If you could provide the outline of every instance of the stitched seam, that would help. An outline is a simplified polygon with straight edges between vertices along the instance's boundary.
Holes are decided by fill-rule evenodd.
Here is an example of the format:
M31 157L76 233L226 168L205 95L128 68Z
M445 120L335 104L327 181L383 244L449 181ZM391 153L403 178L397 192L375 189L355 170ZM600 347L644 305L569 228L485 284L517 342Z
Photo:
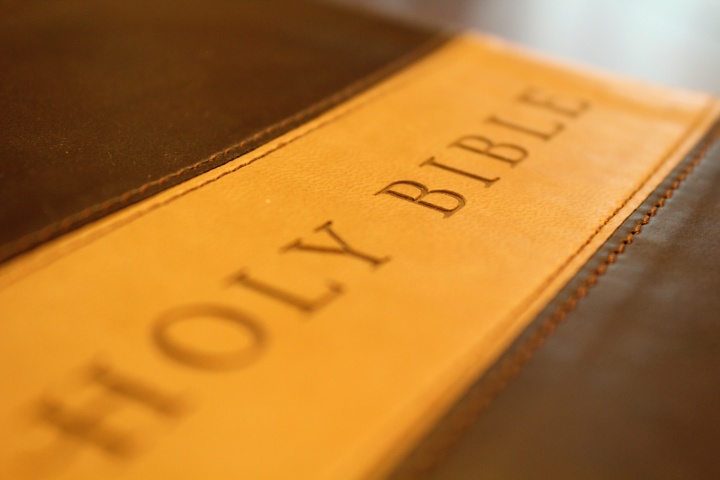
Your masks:
M603 222L599 225L595 229L577 250L572 253L559 267L546 278L540 286L515 308L509 316L511 318L515 318L522 314L552 283L582 252L585 248L589 246L600 233L627 205L646 185L649 180L657 173L688 136L690 132L694 132L707 116L710 107L709 105L687 129L686 132L666 156L646 175L635 189L622 200L621 204L608 215ZM705 137L704 141L714 142L714 132L712 137ZM702 153L698 151L697 155ZM653 192L657 190L657 186Z
M439 33L409 53L399 58L364 78L299 112L258 132L238 143L212 155L204 160L157 179L105 201L94 205L34 232L25 235L5 246L0 248L0 263L25 250L82 225L92 216L109 212L115 207L130 204L135 197L140 197L150 189L161 186L189 172L211 164L220 157L229 155L276 133L290 126L299 124L348 99L420 57L447 42L452 37L446 33Z
M168 198L150 205L144 209L112 223L93 233L89 239L79 239L79 241L41 264L32 267L32 271L42 269L71 251L81 248L97 238L113 231L138 219L153 211L193 192L219 180L224 177L250 165L320 129L339 120L356 111L401 88L409 82L407 81L375 92L370 96L343 109L339 109L335 115L324 120L290 138L285 141L278 142L275 146L264 152L231 169L221 172L215 176L175 194ZM436 46L448 41L447 37L437 36L434 46L429 44L425 47L426 51L431 50ZM9 283L0 285L0 291L16 281L12 279ZM418 57L424 52L415 52ZM24 276L31 272L26 272L20 276ZM413 60L409 57L408 62Z
M510 357L503 361L498 369L472 393L463 411L446 419L449 425L438 432L439 438L423 453L422 458L415 458L409 472L411 478L419 478L431 472L447 455L451 447L462 437L465 432L519 374L522 369L547 339L577 306L580 300L586 296L590 290L607 271L608 267L616 262L618 257L623 254L634 239L673 195L704 158L720 137L720 126L716 126L714 130L688 164L684 167L664 193L636 224L633 228L606 257L568 297L532 334Z

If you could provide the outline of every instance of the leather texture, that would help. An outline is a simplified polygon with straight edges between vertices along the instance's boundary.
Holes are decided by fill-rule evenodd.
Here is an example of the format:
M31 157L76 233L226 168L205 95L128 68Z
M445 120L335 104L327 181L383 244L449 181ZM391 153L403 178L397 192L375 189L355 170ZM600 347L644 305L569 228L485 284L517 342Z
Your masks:
M720 126L716 126L691 156L672 173L555 298L489 372L482 377L391 478L465 479L477 476L492 479L561 478L603 478L712 479L720 477L720 463L715 446L720 442L720 414L715 404L720 392L720 313L720 194ZM705 150L703 157L693 165L697 150Z
M720 421L716 407L720 377L719 311L720 269L718 250L719 157L717 146L678 189L662 211L637 236L628 249L588 293L501 393L491 392L492 405L466 404L451 434L441 426L426 445L430 449L396 472L413 478L452 479L481 478L664 478L720 478L720 461L716 451L719 443ZM545 52L651 81L720 93L720 67L717 34L720 28L720 8L717 3L696 1L618 2L522 0L510 3L500 0L461 0L438 2L387 3L380 0L341 0L349 4L361 4L418 21L481 29ZM631 219L551 305L557 307L616 248L676 179L676 171ZM473 416L479 422L457 441L457 431L464 431ZM482 389L490 378L485 377L476 385ZM423 468L438 468L432 474L422 473ZM445 463L437 455L448 455Z
M440 377L449 371L468 379L503 343L483 343L480 354L443 370L441 354L479 334L477 312L487 313L486 304L458 307L462 299L478 299L479 250L492 262L503 257L497 246L522 246L534 229L504 241L474 237L487 223L440 233L408 221L394 209L354 205L365 184L395 174L409 151L419 155L429 140L455 122L427 92L411 102L387 103L381 113L352 110L358 91L437 43L432 33L298 2L239 2L199 8L189 3L144 3L141 16L133 3L3 3L0 36L8 40L0 62L14 63L16 73L3 77L6 106L2 178L8 230L3 259L144 197L144 201L5 264L2 274L3 378L11 380L3 395L3 452L23 450L2 467L25 478L43 478L47 472L79 478L72 465L79 455L89 479L124 473L155 478L168 472L221 479L250 459L285 477L324 472L333 479L385 472L367 465L397 460L387 453L415 439L446 405L465 384ZM715 450L720 430L714 399L718 397L718 195L720 155L716 146L689 173L690 156L607 243L597 241L598 252L568 284L531 325L475 389L492 393L479 403L481 416L460 443L453 443L446 462L422 453L396 472L414 476L430 465L432 478L718 478ZM272 347L272 355L238 379L223 372L207 378L172 365L149 336L153 322L173 320L171 306L184 302L214 302L253 311L272 335L250 329L251 337ZM143 411L151 457L134 465L111 433L118 424L135 434L135 417L96 429L50 408L26 422L31 401L58 397L72 407L84 407L74 388L51 388L71 377L82 386L89 375L72 375L94 356L109 353L122 375L96 365L89 369L98 389L114 387L121 397L155 409L160 421ZM229 270L246 266L311 296L336 277L353 287L338 303L346 312L313 317L229 284L246 281L247 271ZM290 246L328 233L319 225L331 216L345 239L346 225L333 216L351 204L352 245L393 254L389 258L342 254L318 268L311 257L287 271L276 255L313 255ZM298 49L271 44L265 52L294 67L274 77L276 66L256 56L260 22ZM310 119L328 109L346 125L320 141L310 131L324 126ZM488 390L487 384L539 330L542 339ZM161 393L186 389L200 401L185 419L184 393L163 403ZM433 134L424 134L392 119L395 112L409 112ZM511 214L508 229L527 221L508 195L502 213ZM526 282L538 255L517 259L519 278ZM233 309L204 311L246 326L247 318ZM672 195L639 232L636 227L669 190ZM455 126L466 125L474 103L467 95ZM380 133L350 148L353 131ZM426 382L428 390L404 403L396 400ZM553 236L565 229L549 221L538 231ZM43 177L33 159L43 158L53 176ZM254 146L258 155L221 165ZM457 255L446 255L448 238L456 238ZM397 308L399 296L414 308L412 315ZM448 311L469 322L466 330L458 328ZM324 362L322 352L340 355L341 361ZM652 92L628 89L628 100ZM537 198L547 200L545 185L536 185ZM370 155L395 142L394 153ZM553 181L538 166L533 178ZM371 349L384 339L387 356ZM483 290L482 302L503 300ZM519 255L538 252L532 240ZM526 78L550 78L510 68ZM577 145L593 145L595 135L587 135ZM233 462L207 462L214 453ZM407 238L398 251L389 251L404 234ZM441 219L452 204L431 213ZM356 264L336 270L334 260ZM624 252L602 268L618 247ZM264 377L269 363L280 373ZM568 204L566 195L556 195L557 205ZM61 114L34 118L39 110ZM642 148L669 149L649 141ZM439 168L428 180L446 178ZM602 266L592 285L582 285ZM635 195L638 204L653 188ZM319 251L339 246L331 239ZM387 206L400 199L380 196ZM110 31L112 43L97 41ZM351 439L351 455L340 438ZM58 434L55 424L76 436ZM587 213L581 202L570 206Z
M389 73L393 64L432 43L437 31L411 27L324 4L296 0L188 1L61 0L52 2L14 1L0 3L0 172L0 261L222 164L308 120Z
M0 473L9 478L32 476L42 464L60 479L111 478L117 468L127 468L129 478L193 477L214 478L367 478L385 475L422 434L503 351L561 287L697 143L720 109L713 97L649 86L552 63L492 38L464 34L372 88L242 156L8 262L0 272L0 378L4 379L0 425ZM110 359L99 367L94 358ZM653 139L637 146L636 138Z

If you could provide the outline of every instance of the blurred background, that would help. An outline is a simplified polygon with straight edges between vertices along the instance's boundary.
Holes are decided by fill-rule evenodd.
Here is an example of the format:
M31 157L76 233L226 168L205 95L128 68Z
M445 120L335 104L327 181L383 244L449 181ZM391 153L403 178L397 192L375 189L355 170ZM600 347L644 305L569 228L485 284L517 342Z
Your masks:
M661 84L720 94L720 3L716 0L331 0L335 3L357 6L414 22L445 27L478 30L498 36L557 57Z
M707 399L717 399L718 344L717 339L717 316L706 319L690 310L702 305L718 305L717 286L703 290L703 281L716 282L718 271L708 266L704 278L699 266L680 277L679 269L687 257L671 268L666 261L682 252L717 251L716 216L704 223L701 235L699 219L720 211L717 165L707 161L675 198L697 199L665 214L665 226L643 232L644 256L625 257L626 269L598 291L614 293L606 296L591 295L533 358L524 371L449 451L442 461L435 463L433 447L446 445L442 431L404 465L412 465L397 476L430 466L426 480L561 478L606 479L653 479L720 478L720 456L717 451L720 428L717 411ZM333 0L341 3L388 14L411 22L482 31L554 57L658 84L720 94L720 1L703 0ZM648 269L642 286L628 273L640 257L666 265ZM705 294L685 296L681 288L653 295L671 282ZM690 237L699 240L686 250L680 245ZM677 222L677 236L668 236L672 222ZM631 305L643 315L627 314ZM663 253L650 247L664 245ZM651 347L634 350L644 342ZM626 345L628 355L619 354Z

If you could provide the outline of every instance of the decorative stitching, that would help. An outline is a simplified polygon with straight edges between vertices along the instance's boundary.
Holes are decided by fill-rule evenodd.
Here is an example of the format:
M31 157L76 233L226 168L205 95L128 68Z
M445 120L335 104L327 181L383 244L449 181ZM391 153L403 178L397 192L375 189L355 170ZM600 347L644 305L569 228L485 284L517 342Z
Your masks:
M647 183L660 169L669 157L687 137L690 132L695 131L702 122L707 116L712 104L710 104L687 129L686 132L675 146L671 148L670 153L650 171L634 190L622 200L621 204L608 215L605 219L593 232L578 249L573 252L560 266L545 279L539 287L515 308L509 317L516 317L538 298L546 289L562 272L569 265L575 260L578 256L613 219Z
M275 146L259 155L250 159L246 162L231 169L221 172L217 175L161 201L150 205L142 211L138 211L127 217L114 222L93 233L90 237L82 239L43 262L32 266L31 271L41 269L71 251L80 248L89 243L99 236L104 235L132 222L137 219L184 196L254 163L273 153L318 130L341 119L405 85L405 82L377 92L361 101L349 107L339 111L336 115L318 123L312 127L283 142L278 142ZM434 44L428 44L425 48L427 52L452 39L438 34ZM14 282L17 278L7 283L0 285L0 291ZM414 55L420 56L425 53L417 50ZM406 61L411 62L412 58L408 57ZM24 275L31 272L25 271Z
M446 418L447 426L437 431L438 438L428 446L421 447L422 455L415 455L409 468L399 471L399 478L422 478L431 472L447 455L451 447L462 437L465 432L519 374L522 368L527 364L538 349L577 306L580 301L607 271L608 267L616 262L619 255L623 254L634 239L673 195L704 158L720 137L720 126L716 126L692 159L680 172L664 193L617 246L588 276L548 318L530 335L528 339L500 364L497 370L491 373L488 380L473 388L470 392L461 411Z
M362 79L297 113L256 133L240 142L201 161L160 178L146 183L121 195L94 205L34 232L25 235L7 245L0 248L0 263L51 238L58 236L85 223L91 217L109 212L115 208L132 203L134 199L141 200L144 193L153 188L159 187L189 172L211 164L219 158L237 153L237 157L248 152L241 151L245 147L254 145L260 146L262 140L275 134L280 134L288 128L314 117L369 87L408 64L442 45L452 38L450 33L442 33L437 34L417 48ZM224 162L215 166L228 163ZM232 161L235 157L226 161Z
M650 221L702 160L720 136L719 126L707 140L690 163L684 168L664 194L616 248L510 358L506 359L488 382L491 388L471 393L471 397L480 396L477 402L471 402L470 410L461 415L451 417L449 427L443 430L441 438L430 452L419 461L414 462L413 474L427 473L445 458L449 449L490 405L494 400L520 372L522 368L545 341L576 307L578 303L607 271L607 267L616 262L617 258ZM14 255L13 247L23 241L33 243L26 238L37 235L40 242L53 235L44 231L57 226L60 230L73 228L76 217L82 219L111 208L115 204L125 202L131 197L209 163L221 156L226 155L266 136L295 122L300 122L332 105L341 102L426 53L448 41L449 35L439 34L418 49L388 65L375 73L300 112L257 133L241 142L213 155L202 161L161 178L147 183L138 188L77 213L39 231L23 237L0 251L0 259L6 255ZM385 91L354 106L302 133L278 145L245 163L150 207L110 227L105 231L112 231L154 210L243 168L370 103L387 92ZM642 187L659 166L603 222L563 266L570 262L612 219ZM21 246L18 250L24 250L28 246Z

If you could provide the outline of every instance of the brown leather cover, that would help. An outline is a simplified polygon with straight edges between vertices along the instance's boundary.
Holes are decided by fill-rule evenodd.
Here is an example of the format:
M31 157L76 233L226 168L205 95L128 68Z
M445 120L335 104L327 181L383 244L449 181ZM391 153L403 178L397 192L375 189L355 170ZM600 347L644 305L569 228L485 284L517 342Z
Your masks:
M720 419L716 405L720 386L720 257L719 226L720 149L718 141L662 208L581 300L556 329L548 326L533 354L507 364L498 363L492 373L479 380L456 409L394 475L399 478L465 479L566 478L719 478ZM720 62L715 33L720 20L718 4L674 1L630 8L624 3L577 1L571 6L549 1L492 2L481 1L420 2L412 7L369 0L346 0L420 20L440 19L452 25L479 28L548 52L660 82L720 92ZM671 175L566 288L503 359L507 359L565 303L620 244L675 183L687 163ZM494 378L504 366L503 383Z
M720 461L716 447L720 442L720 412L716 406L720 393L720 254L720 126L716 126L689 156L627 220L487 374L483 376L396 472L392 478L464 479L478 476L489 479L563 478L604 478L713 479L720 477Z
M244 155L7 262L0 271L0 378L4 379L0 421L0 471L9 478L38 477L45 471L70 480L113 476L116 469L128 469L127 478L178 476L289 478L365 478L383 476L477 376L495 360L545 304L699 140L719 111L718 101L709 96L653 87L549 62L491 38L468 34L458 37L374 87ZM628 148L637 137L653 139L644 149Z
M62 0L50 2L3 2L0 6L0 182L0 261L222 164L312 118L383 77L433 43L437 32L408 26L325 4L297 0L193 1Z
M0 25L4 90L1 142L2 260L85 223L222 164L298 125L341 102L435 44L432 33L318 5L289 1L202 4L158 2L132 5L125 2L67 2L5 3ZM396 473L398 477L431 473L436 478L638 478L716 478L720 470L713 447L720 442L720 420L713 405L719 393L717 320L720 264L717 259L719 156L714 129L552 302ZM310 226L327 236L327 228L311 222L307 201L280 233L269 223L262 239L240 238L260 223L232 221L207 214L206 236L183 216L187 210L201 211L208 189L171 212L162 212L93 247L83 248L107 233L74 237L76 244L55 256L37 257L55 270L28 261L21 281L11 277L2 305L7 331L18 337L34 335L57 360L50 369L42 364L43 356L30 351L21 370L5 364L16 385L40 395L30 371L49 385L67 371L67 357L100 345L122 353L125 366L160 381L186 385L184 375L156 364L140 333L155 313L142 310L152 303L214 294L200 273L204 267L216 281L230 264L278 255L266 238L280 239ZM374 305L395 307L392 300L405 294L419 315L400 315L402 320L442 316L408 293L406 277L385 277L384 302L358 302L316 345L312 350L298 341L296 352L316 353L342 338L350 319ZM172 238L172 227L197 234L199 246L220 245L212 258L200 249L151 245L153 227ZM128 397L158 406L152 388L130 390L100 366L90 375ZM364 224L369 208L353 217L373 252L382 250L413 225L401 225L393 235L372 236L372 223ZM293 186L280 167L263 162L241 173L269 172L263 179ZM82 334L64 331L63 314L75 308L89 319ZM286 310L264 310L298 338L312 329L312 321L290 328ZM432 294L453 283L427 271L418 283ZM279 158L305 173L297 150L285 149ZM290 355L285 376L304 379L303 365ZM386 375L388 392L407 379L379 367ZM356 262L383 264L385 259L355 252ZM301 388L282 398L292 403L305 393L308 404L315 399ZM417 253L419 267L429 264L421 248L406 248L401 254ZM157 410L163 415L183 414L169 402ZM215 398L230 399L244 391L230 387ZM337 383L345 393L365 378L355 372L352 385ZM55 468L35 461L31 455L24 457L26 467ZM300 464L321 449L310 447L295 460ZM42 422L63 426L50 408ZM263 302L249 295L242 298L243 309ZM446 443L448 434L465 433L461 443ZM314 417L302 411L296 418L312 427ZM248 192L242 201L263 200L261 192ZM232 187L215 198L219 206L232 195ZM438 338L423 347L424 355L443 343ZM83 439L82 426L66 424L68 430ZM196 188L195 178L181 185L184 194ZM236 291L223 290L223 301L236 301ZM151 209L171 203L169 190ZM262 450L268 464L278 464L271 450ZM135 221L121 212L114 226ZM413 402L394 413L401 416L419 405ZM146 266L162 264L164 277ZM338 368L330 372L347 379L347 371ZM426 340L437 332L428 321ZM348 340L343 354L359 345ZM327 437L326 451L339 446ZM376 292L375 283L366 280L368 292ZM428 229L410 236L419 242ZM305 431L286 432L283 440ZM57 455L58 465L72 457ZM302 237L281 251L296 248ZM383 225L397 226L389 215ZM283 148L283 136L271 148ZM367 357L359 350L356 365ZM333 138L345 140L348 129ZM327 253L337 244L315 250ZM408 366L415 354L407 348ZM402 147L423 143L406 140ZM323 273L335 274L328 263ZM236 272L236 282L248 278Z

